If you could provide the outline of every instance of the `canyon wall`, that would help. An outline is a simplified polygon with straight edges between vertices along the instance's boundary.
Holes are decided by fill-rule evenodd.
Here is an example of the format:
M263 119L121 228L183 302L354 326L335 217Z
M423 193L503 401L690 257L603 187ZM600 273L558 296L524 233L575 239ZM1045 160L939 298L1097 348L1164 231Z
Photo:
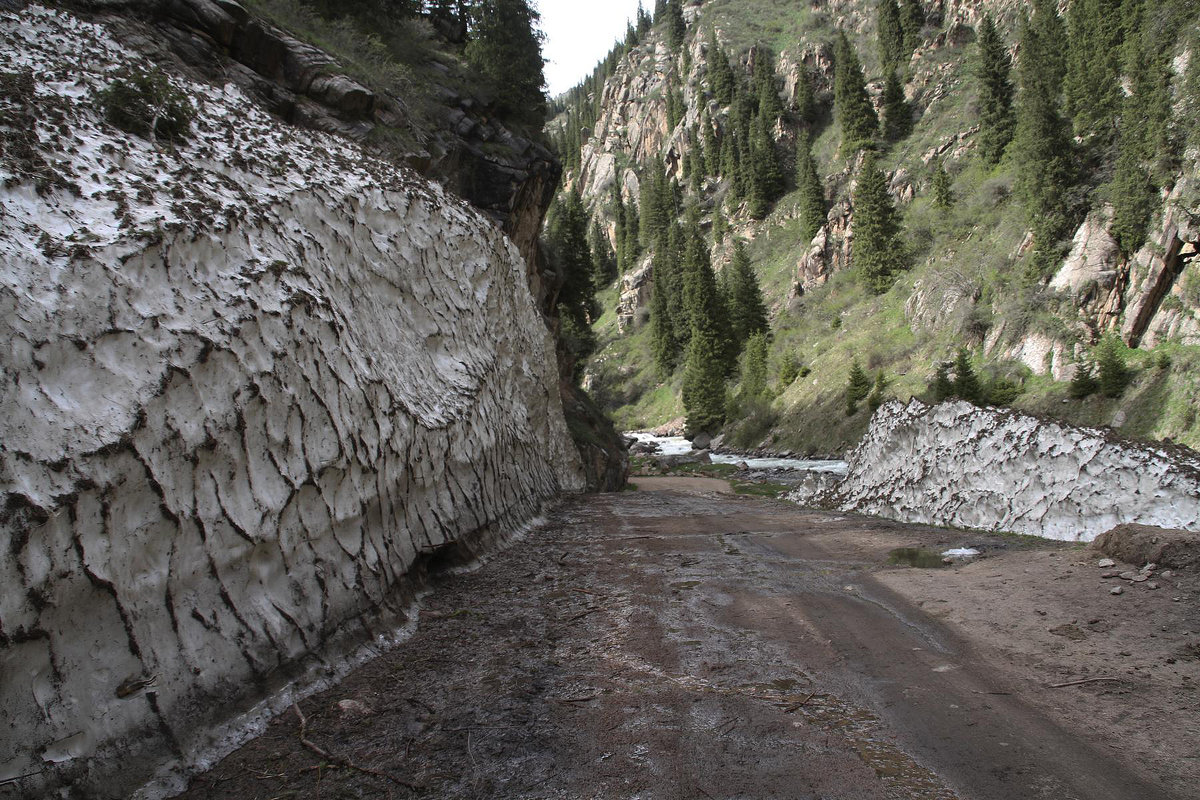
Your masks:
M980 408L958 400L931 406L914 400L905 405L892 400L877 411L863 440L851 456L848 475L842 482L816 496L798 494L792 499L909 522L1028 534L1070 541L1089 541L1120 523L1136 523L1191 530L1200 530L1200 455L1188 449L1143 444L1116 438L1106 431L1069 426L995 408Z
M103 26L36 6L0 13L0 313L0 703L0 780L27 796L125 797L168 759L194 761L213 746L213 729L275 688L329 666L360 643L385 636L404 620L416 589L412 570L450 556L461 558L531 519L545 498L583 486L581 464L563 418L552 340L530 293L525 262L511 240L475 210L407 170L373 159L342 138L284 127L233 86L171 81L196 104L189 136L170 142L135 138L104 122L101 92L123 68L150 68L146 58L117 44Z

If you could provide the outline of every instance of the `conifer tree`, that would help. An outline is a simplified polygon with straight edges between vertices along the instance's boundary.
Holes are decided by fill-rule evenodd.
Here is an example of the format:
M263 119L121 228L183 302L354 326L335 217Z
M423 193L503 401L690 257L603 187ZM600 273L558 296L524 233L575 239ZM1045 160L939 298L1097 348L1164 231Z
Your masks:
M642 238L649 247L656 247L661 237L665 237L674 210L670 195L670 188L662 161L657 158L651 158L650 163L641 183L641 214L640 225Z
M896 142L908 135L912 129L912 109L905 97L903 87L895 71L889 71L886 79L883 100L884 118L881 125L881 137L888 142Z
M817 170L815 160L812 155L810 141L806 135L800 134L797 144L797 186L799 193L799 208L802 226L801 233L803 242L810 242L826 221L827 211L823 184Z
M1075 370L1069 385L1068 393L1071 397L1078 400L1084 399L1099 390L1099 384L1096 378L1094 364L1089 361L1083 361L1076 364Z
M906 60L904 34L901 22L901 12L895 0L879 0L876 11L877 36L880 62L884 72L894 72Z
M947 210L953 203L953 196L950 177L939 160L935 162L935 166L931 181L931 186L933 193L933 206Z
M904 34L904 43L906 58L910 57L920 43L920 33L925 23L925 15L920 0L904 0L901 15L901 23Z
M846 416L852 416L858 411L858 404L868 396L872 387L872 382L863 370L856 357L852 362L848 377L847 387L845 392L846 404Z
M1064 84L1064 111L1073 121L1075 135L1099 137L1103 141L1111 141L1116 134L1116 122L1121 109L1121 56L1122 34L1120 9L1122 0L1073 0L1068 10L1068 29L1069 33Z
M816 121L818 114L817 103L812 84L812 78L805 67L801 64L797 83L795 105L796 103L796 115L802 123L811 125Z
M675 327L676 323L683 322L672 317L670 310L671 283L675 266L673 263L674 255L669 247L665 247L655 252L653 266L653 278L650 315L653 357L660 377L665 381L673 372L677 365L679 356L678 343Z
M869 145L878 127L878 119L866 91L862 69L857 56L844 31L839 31L835 52L835 70L834 79L835 113L842 131L842 152L847 155L862 147Z
M868 411L872 414L883 404L885 398L884 393L887 387L887 383L886 378L882 370L876 374L873 387L867 398Z
M783 176L779 164L779 157L764 118L758 117L752 124L752 131L750 177L748 196L750 203L749 214L756 219L762 219L766 214L771 204L781 193L783 186Z
M705 431L711 433L718 429L725 419L725 383L736 358L726 321L727 311L720 297L708 254L708 249L692 218L685 257L685 301L691 326L691 334L687 345L682 390L682 398L687 418L688 429L693 432Z
M619 274L624 274L629 267L625 259L626 220L627 214L626 208L623 202L619 185L619 180L615 180L611 187L611 201L614 220L614 250Z
M981 155L988 164L998 164L1012 138L1015 123L1012 104L1013 98L1013 88L1010 78L1011 62L1006 48L990 16L985 14L980 24L978 32L979 64L978 68L980 124L979 147Z
M759 284L751 265L743 240L738 239L735 244L732 262L726 271L729 273L728 290L729 320L736 348L740 349L751 335L766 332L769 328L767 311Z
M723 212L723 208L719 205L713 209L712 224L713 240L716 245L722 243L729 229L729 225Z
M625 218L625 224L624 255L623 259L626 269L632 269L637 266L641 252L640 237L640 223L638 205L631 199L626 207Z
M715 176L720 174L720 149L712 122L706 108L701 119L703 149L705 157L704 169L705 175Z
M954 385L951 376L951 362L940 362L936 369L934 378L930 386L930 392L934 403L940 403L954 396Z
M1120 343L1115 336L1110 334L1102 338L1095 351L1095 357L1098 375L1098 384L1100 392L1107 397L1114 398L1121 396L1129 384L1131 376L1126 366Z
M970 361L970 354L966 348L959 348L954 364L954 379L953 384L955 396L973 404L979 404L983 399L982 387Z
M591 232L591 245L593 272L597 286L608 285L617 275L617 265L615 255L598 221L593 221Z
M667 37L669 46L672 51L678 53L683 44L686 34L686 27L682 12L682 0L668 0L666 10Z
M1062 25L1052 0L1035 0L1035 15L1022 25L1022 46L1019 72L1021 89L1017 107L1017 124L1012 149L1017 161L1017 187L1033 229L1035 246L1030 265L1030 277L1041 278L1056 262L1058 244L1070 225L1071 211L1064 199L1073 181L1072 143L1068 125L1058 108L1064 62L1060 53ZM1060 39L1048 40L1056 32Z
M768 339L763 332L757 332L747 339L742 360L741 373L741 384L740 395L743 400L753 400L762 396L766 390L767 380Z
M710 28L707 35L706 50L709 70L708 74L709 84L715 98L720 105L725 106L729 105L733 99L735 77L727 55L717 42L714 31Z
M851 261L864 285L872 292L883 293L890 288L897 274L905 268L906 256L900 236L900 224L898 215L887 189L886 178L877 165L874 154L868 153L864 159L852 201L852 224Z
M575 365L577 381L583 366L583 360L595 350L595 335L590 326L598 314L595 296L595 286L590 249L587 240L587 216L578 192L573 190L560 199L548 232L550 247L556 266L564 277L558 297L558 310L562 325L562 340Z
M540 15L524 0L476 0L474 11L474 37L467 47L466 54L469 62L494 94L497 110L505 119L540 130L544 122L547 108L544 90L545 82L541 49L541 36L536 27Z
M773 61L771 51L764 45L759 45L756 49L753 82L757 105L757 113L770 127L781 116L783 111L782 104L779 98Z

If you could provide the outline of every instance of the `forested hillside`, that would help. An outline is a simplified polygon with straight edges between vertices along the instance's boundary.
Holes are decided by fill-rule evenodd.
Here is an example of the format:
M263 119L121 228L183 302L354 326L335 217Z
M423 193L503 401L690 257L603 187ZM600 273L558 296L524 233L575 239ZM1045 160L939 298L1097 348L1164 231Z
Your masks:
M1200 228L1200 60L1200 9L1186 0L985 1L852 0L800 5L769 0L660 1L631 20L627 35L576 89L555 100L550 131L566 170L558 217L572 219L573 245L551 230L550 241L572 252L600 293L577 337L579 354L595 351L581 379L623 428L641 428L685 416L689 430L724 431L740 446L836 453L858 438L872 410L885 398L960 396L980 404L1010 405L1090 424L1110 424L1131 435L1200 443L1195 400L1200 390L1200 269L1191 265Z

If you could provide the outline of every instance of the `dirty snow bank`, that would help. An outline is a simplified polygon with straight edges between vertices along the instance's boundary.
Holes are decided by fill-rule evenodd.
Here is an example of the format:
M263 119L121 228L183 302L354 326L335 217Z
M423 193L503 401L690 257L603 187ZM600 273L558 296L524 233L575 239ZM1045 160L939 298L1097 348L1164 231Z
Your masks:
M65 785L81 797L125 796L169 757L191 760L211 746L214 727L297 675L320 668L402 621L413 593L403 577L421 556L458 541L475 544L513 529L553 493L582 487L578 459L562 418L552 343L528 293L524 261L493 225L441 189L332 137L284 128L234 89L176 83L198 102L192 137L175 149L127 136L103 122L95 98L119 67L143 61L93 24L35 6L0 17L0 201L0 585L0 781L33 773L16 787L33 797Z
M816 502L840 508L910 522L1029 534L1062 540L1089 541L1118 524L1131 522L1194 530L1200 528L1200 456L1182 448L1164 448L1120 440L1100 430L1058 424L1015 413L954 401L930 406L914 399L906 406L895 400L878 409L864 438L853 453L846 479L817 496ZM811 492L793 497L799 502L814 502Z

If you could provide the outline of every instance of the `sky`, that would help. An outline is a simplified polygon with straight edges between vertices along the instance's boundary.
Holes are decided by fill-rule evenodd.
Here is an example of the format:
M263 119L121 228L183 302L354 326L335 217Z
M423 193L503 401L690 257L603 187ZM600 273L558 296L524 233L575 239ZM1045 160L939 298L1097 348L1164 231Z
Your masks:
M636 15L639 0L535 0L541 16L541 28L546 37L543 47L543 55L546 60L545 71L549 95L555 97L579 83L612 48L618 39L623 39L628 21ZM647 0L646 8L653 9L653 0Z

